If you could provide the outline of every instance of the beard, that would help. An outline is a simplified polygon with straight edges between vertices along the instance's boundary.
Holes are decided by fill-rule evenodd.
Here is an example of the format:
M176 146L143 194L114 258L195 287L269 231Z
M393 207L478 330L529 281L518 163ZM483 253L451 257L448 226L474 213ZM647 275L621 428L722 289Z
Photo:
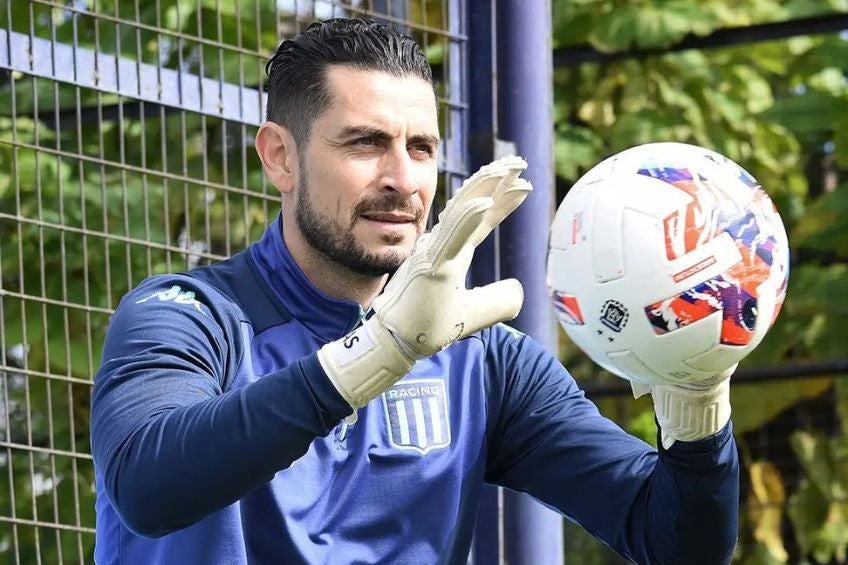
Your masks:
M371 277L383 276L394 272L409 255L409 250L400 248L378 253L370 251L357 241L353 230L362 213L377 212L398 211L414 215L417 234L421 233L420 223L423 216L423 209L412 201L396 193L390 193L380 197L359 201L351 211L350 222L346 228L339 221L326 217L314 208L309 197L309 186L305 175L302 175L298 189L299 195L295 209L295 215L297 226L309 245L333 261L356 273ZM399 234L384 234L380 236L384 243L397 246L404 238Z

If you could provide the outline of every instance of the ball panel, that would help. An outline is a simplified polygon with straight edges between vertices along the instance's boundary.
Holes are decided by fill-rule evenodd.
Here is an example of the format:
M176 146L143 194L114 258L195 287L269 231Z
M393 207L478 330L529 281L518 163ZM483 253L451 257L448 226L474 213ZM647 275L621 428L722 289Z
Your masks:
M709 376L702 373L697 369L685 364L685 360L702 354L714 348L720 335L722 319L720 313L713 313L690 325L681 327L674 332L661 335L652 335L649 323L644 318L640 320L641 332L631 335L630 348L639 355L644 362L652 367L656 373L662 374L667 382L674 382L696 378L700 379Z
M647 306L644 310L656 334L663 335L694 323L712 314L720 312L722 316L722 329L719 342L726 345L747 345L752 340L757 321L757 294L749 294L741 284L726 273L721 273L675 296Z
M628 350L622 351L613 351L608 353L609 364L612 368L608 370L617 376L646 384L650 384L659 380L666 380L665 375L656 372L647 365L633 352Z
M695 370L711 373L718 373L738 362L744 356L744 352L737 347L723 345L719 345L701 354L689 358L684 361L685 364Z
M625 275L622 239L623 221L623 210L615 199L619 187L609 183L598 183L591 186L596 194L592 211L589 237L592 250L592 267L596 283L603 283L621 278Z

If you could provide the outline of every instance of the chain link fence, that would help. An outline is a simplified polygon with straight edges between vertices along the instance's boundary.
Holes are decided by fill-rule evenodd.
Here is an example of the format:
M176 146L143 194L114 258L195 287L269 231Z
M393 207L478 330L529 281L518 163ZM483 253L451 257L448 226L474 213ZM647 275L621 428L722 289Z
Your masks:
M89 396L107 323L121 296L144 278L159 273L184 270L231 255L258 237L279 209L279 193L265 181L251 144L264 110L265 63L279 42L315 21L340 16L362 16L394 24L418 40L433 62L445 141L440 157L443 193L465 176L464 24L461 3L447 0L322 1L274 0L0 0L0 425L0 561L11 563L90 563L94 541L94 474L89 442Z

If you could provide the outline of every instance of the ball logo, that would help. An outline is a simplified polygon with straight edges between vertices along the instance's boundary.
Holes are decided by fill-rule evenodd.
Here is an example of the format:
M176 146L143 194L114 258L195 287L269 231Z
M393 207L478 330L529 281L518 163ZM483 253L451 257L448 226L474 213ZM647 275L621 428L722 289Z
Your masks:
M613 300L607 300L602 306L600 319L601 323L610 329L616 332L620 332L627 323L629 316L629 312L620 302Z

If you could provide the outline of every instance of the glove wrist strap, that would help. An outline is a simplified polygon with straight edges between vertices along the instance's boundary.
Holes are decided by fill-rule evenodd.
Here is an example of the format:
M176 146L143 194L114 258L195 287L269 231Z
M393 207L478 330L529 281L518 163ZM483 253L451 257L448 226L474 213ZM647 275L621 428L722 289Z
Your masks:
M360 408L389 387L412 368L414 361L402 350L393 336L375 316L367 320L360 326L342 338L324 345L318 352L318 359L331 382L354 410Z
M690 388L677 385L654 385L650 387L656 415L661 431L662 445L667 449L671 447L675 441L695 441L706 438L720 431L729 421L731 413L730 396L730 379L725 379L716 386L704 389L700 388Z

